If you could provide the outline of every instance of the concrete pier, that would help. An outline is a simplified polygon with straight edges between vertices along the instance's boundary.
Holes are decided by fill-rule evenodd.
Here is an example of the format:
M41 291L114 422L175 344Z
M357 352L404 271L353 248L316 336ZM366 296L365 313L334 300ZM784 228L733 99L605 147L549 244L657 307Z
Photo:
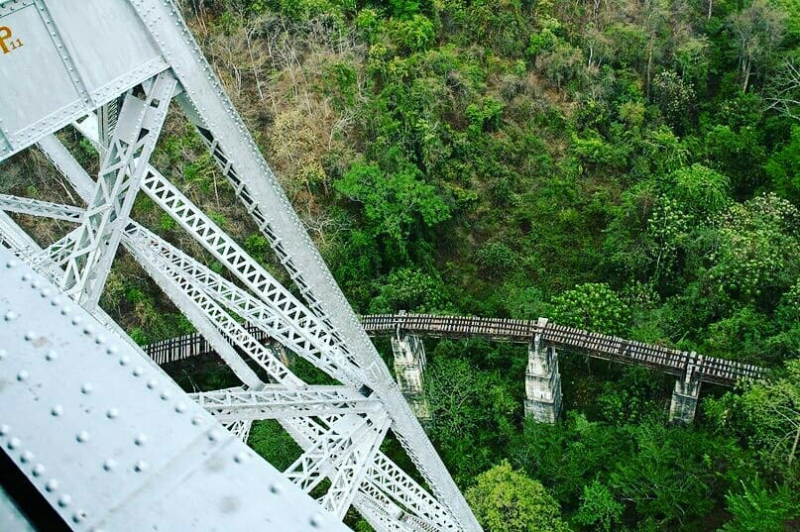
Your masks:
M695 417L702 382L695 370L696 366L692 363L687 366L686 374L683 378L676 381L670 405L669 420L673 422L686 424L692 423ZM693 359L697 356L694 352L689 355Z
M531 416L539 422L550 423L555 423L560 414L562 403L561 381L558 366L558 356L554 347L544 345L540 334L537 334L528 349L529 358L526 373L526 387L525 416ZM543 328L547 320L541 317L538 324Z
M391 341L394 358L394 368L399 387L419 419L426 419L430 417L429 405L424 395L423 381L426 362L424 346L420 337L398 331L396 335L392 337Z

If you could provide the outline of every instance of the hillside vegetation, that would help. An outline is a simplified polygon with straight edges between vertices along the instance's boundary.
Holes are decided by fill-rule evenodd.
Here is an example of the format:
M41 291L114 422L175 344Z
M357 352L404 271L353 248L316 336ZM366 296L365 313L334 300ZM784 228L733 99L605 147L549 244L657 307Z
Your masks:
M694 427L668 426L665 411L673 382L645 371L615 368L568 353L562 359L567 419L554 427L522 423L524 350L478 342L440 342L429 345L428 395L434 408L428 431L485 525L495 531L538 530L789 530L798 528L800 404L800 122L798 59L800 8L796 1L612 1L558 2L259 0L185 3L187 17L353 305L362 313L413 311L538 318L774 368L772 382L729 393L708 387Z
M800 529L800 91L800 0L182 0L183 14L353 306L361 313L408 311L551 320L555 322L769 367L771 380L732 391L705 387L696 423L687 427L668 425L666 411L674 381L644 370L617 367L565 352L560 359L567 418L552 426L523 421L525 350L481 341L429 343L426 388L433 409L427 431L488 532L577 530L777 532ZM260 260L272 268L269 249L190 128L172 117L153 162ZM192 329L126 256L113 270L102 304L143 344ZM44 160L36 153L19 156L2 168L2 191L63 201L63 190ZM153 203L139 197L134 215L166 238L204 256ZM267 423L255 426L250 443L279 462L286 439ZM216 367L178 370L186 384L218 387L230 377ZM66 229L19 219L40 237ZM64 136L96 168L91 148L69 133ZM359 532L372 530L354 515L348 522Z

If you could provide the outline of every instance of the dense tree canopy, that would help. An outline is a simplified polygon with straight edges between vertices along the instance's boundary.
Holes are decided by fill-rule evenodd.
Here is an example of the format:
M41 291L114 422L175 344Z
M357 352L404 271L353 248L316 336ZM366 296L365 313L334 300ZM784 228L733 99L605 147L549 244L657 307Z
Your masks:
M791 530L800 520L800 418L800 104L800 2L796 0L595 0L586 2L503 0L179 0L187 21L357 313L412 311L550 320L703 354L760 364L774 371L768 380L728 391L705 385L696 424L678 428L665 422L673 380L644 370L621 368L560 352L566 416L555 425L539 425L523 419L525 349L482 342L429 341L425 392L432 408L427 432L488 530L754 531ZM193 130L170 118L152 162L283 281L289 280ZM193 330L125 255L115 264L101 303L141 344ZM39 154L13 157L0 171L0 191L64 202L62 183ZM297 451L277 424L260 423L251 432L251 445L276 464L290 464ZM191 244L174 221L141 196L133 213L143 224L220 269ZM188 390L234 386L236 378L209 362L169 369ZM94 149L69 131L62 136L90 170L98 170ZM62 226L18 218L42 242ZM329 382L319 372L288 355L294 370L313 382ZM360 532L371 529L354 514L347 519ZM387 452L403 463L403 455L390 443Z
M508 462L504 462L478 476L474 486L468 490L466 496L480 523L488 530L495 532L525 532L534 530L544 532L564 532L569 530L568 526L561 521L558 505L539 482L533 480L521 473L513 471Z

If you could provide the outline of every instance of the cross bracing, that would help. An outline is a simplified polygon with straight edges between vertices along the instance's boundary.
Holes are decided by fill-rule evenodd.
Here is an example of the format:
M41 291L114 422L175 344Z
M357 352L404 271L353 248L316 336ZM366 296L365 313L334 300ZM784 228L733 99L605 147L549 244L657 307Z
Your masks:
M373 413L381 411L379 402L364 396L350 388L339 386L314 386L299 390L269 385L257 391L250 391L239 388L192 394L195 401L225 424L235 419L246 420L322 417L339 419L340 416L356 413ZM422 509L421 516L413 517L421 522L446 520L446 512L409 477L383 454L379 452L365 464L368 468L363 494L384 499L384 508L390 503L395 506L393 499L418 511ZM299 443L307 445L326 433L312 422L295 426L305 440Z
M328 430L316 436L313 442L293 464L288 467L285 473L290 480L307 492L314 489L332 469L336 470L335 478L342 473L342 464L348 461L350 455L356 453L360 446L367 446L371 453L360 460L364 463L371 458L375 450L375 442L378 437L382 438L388 428L385 413L374 416L340 416L332 417Z
M41 248L7 214L0 212L0 246L8 248L92 315L111 338L117 338L140 356L142 352L97 304L120 243L163 290L242 382L242 388L194 396L205 407L217 402L210 412L232 433L246 442L253 419L277 419L300 446L304 455L285 477L309 489L327 478L329 486L319 500L322 511L340 519L352 505L378 530L480 530L478 524L332 277L172 3L159 0L112 0L0 2L0 20L22 32L34 32L39 21L50 29L50 42L26 45L25 52L39 46L57 51L47 57L53 83L0 94L0 161L36 143L77 192L85 207L45 202L37 198L0 196L0 211L46 217L77 225L73 231ZM149 162L173 98L199 132L218 165L273 250L301 299L284 287ZM131 219L131 208L139 192L144 192L225 270L220 274ZM100 172L93 179L53 134L75 120L100 153ZM267 338L308 361L340 384L324 388L305 385L263 339ZM378 449L389 431L400 441L431 493ZM105 19L94 32L85 32L85 18L101 10ZM51 109L58 90L68 104ZM3 110L13 107L20 111L9 119ZM24 98L8 107L7 96ZM25 74L10 77L25 84Z
M130 90L125 97L118 124L109 140L93 195L89 201L78 231L70 236L64 276L61 283L62 288L84 305L92 308L98 301L126 221L131 210L141 181L146 171L145 163L153 152L171 100L178 82L168 70L142 85L145 94L144 98L137 97Z
M240 420L236 420L228 423L222 422L223 427L236 437L236 438L244 443L247 443L252 425L252 421Z
M75 206L56 204L39 200L8 195L6 194L0 194L0 209L10 212L40 216L76 223L80 223L86 210Z
M288 389L282 386L268 385L258 390L247 390L239 388L197 393L190 395L195 401L222 422L230 420L250 420L279 419L293 417L322 417L352 413L380 412L380 402L362 395L351 388L343 386L310 386L300 389Z

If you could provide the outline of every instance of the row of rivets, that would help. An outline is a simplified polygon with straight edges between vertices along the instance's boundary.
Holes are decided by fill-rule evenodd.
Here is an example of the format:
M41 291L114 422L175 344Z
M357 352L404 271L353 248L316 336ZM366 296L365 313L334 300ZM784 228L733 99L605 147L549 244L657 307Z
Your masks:
M30 450L22 450L19 456L20 464L28 464L34 461L35 456ZM46 471L45 465L37 462L31 469L31 473L34 478L41 478ZM59 481L52 477L44 485L45 492L54 493L59 489ZM22 441L17 436L11 436L6 445L9 450L21 449ZM72 500L70 494L64 493L57 500L58 507L65 508L71 504ZM81 523L87 515L85 511L77 510L72 516L73 523ZM58 403L51 410L51 414L55 417L61 416L64 408ZM75 438L80 442L88 441L90 435L85 431L80 431ZM22 369L17 375L18 382L26 381L29 377L28 371ZM0 438L10 435L10 427L4 423L0 428ZM39 336L33 331L29 331L24 335L25 341L35 341ZM50 349L45 356L46 361L54 361L57 357L57 353ZM11 321L19 317L12 311L8 311L4 317L5 321ZM38 289L42 283L37 279L31 282L31 289ZM14 268L18 263L10 259L6 264L6 268ZM49 290L43 289L41 293L42 297L49 297ZM27 272L23 277L23 281L29 281L31 277ZM1 359L5 357L6 351L3 350ZM69 312L61 312L65 314Z
M85 443L89 441L90 435L87 431L83 430L76 435L76 440L80 443ZM103 463L103 469L109 472L115 469L117 464L114 459L110 458ZM135 471L140 473L148 469L148 462L139 460L134 466ZM134 439L134 445L142 447L147 441L147 436L139 433ZM81 392L86 395L91 394L94 389L92 384L87 382L82 385ZM116 419L119 415L119 410L113 407L106 412L107 419ZM90 325L86 325L83 329L83 333L88 336L94 336L94 328ZM62 405L56 405L51 412L53 416L60 416L63 412ZM112 345L106 348L106 354L115 355L119 351L117 346ZM138 365L132 372L135 377L144 375L144 369ZM74 316L70 322L75 326L79 326L83 321L80 316ZM129 364L130 356L124 355L119 360L120 365L125 366ZM97 345L103 345L106 341L105 336L99 335L94 339ZM69 315L72 311L72 307L66 306L61 309L62 315ZM149 388L153 389L157 387L158 381L152 380L147 383ZM162 399L167 400L170 396L169 391L165 390L161 394ZM176 411L181 412L185 411L185 406L181 403L176 406ZM51 350L46 356L50 361L57 356ZM78 522L82 520L77 514L73 517L73 521ZM35 339L35 333L29 333L29 339ZM66 506L60 500L59 505ZM31 284L39 284L35 282Z
M21 464L28 464L34 461L35 456L30 450L22 450L19 455L19 460ZM19 437L13 436L8 439L6 446L9 450L14 451L22 448L22 442ZM46 469L43 464L37 463L31 469L32 477L39 478L45 473ZM51 479L46 482L44 487L46 491L51 493L58 490L59 484L58 479ZM63 494L57 501L60 507L65 507L71 503L71 497L67 494ZM0 426L0 437L10 436L10 427L5 423Z

